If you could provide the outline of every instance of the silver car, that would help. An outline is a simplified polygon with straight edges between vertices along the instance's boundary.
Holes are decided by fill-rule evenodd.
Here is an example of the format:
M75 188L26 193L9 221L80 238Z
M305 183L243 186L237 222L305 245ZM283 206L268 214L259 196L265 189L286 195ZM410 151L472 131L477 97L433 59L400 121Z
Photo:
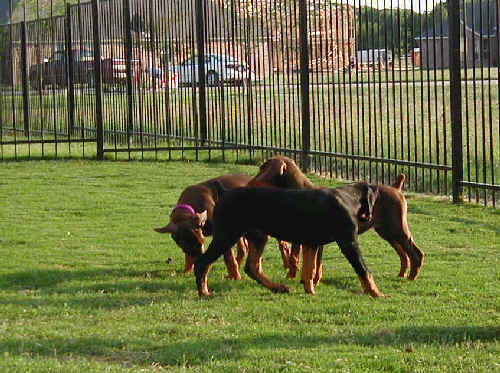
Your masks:
M249 69L247 65L239 61L233 57L219 54L210 54L205 56L205 81L207 86L215 86L223 84L227 84L242 85L250 81L255 81L255 74ZM194 56L173 67L173 71L177 74L178 80L180 85L190 85L199 83L199 71L198 56Z

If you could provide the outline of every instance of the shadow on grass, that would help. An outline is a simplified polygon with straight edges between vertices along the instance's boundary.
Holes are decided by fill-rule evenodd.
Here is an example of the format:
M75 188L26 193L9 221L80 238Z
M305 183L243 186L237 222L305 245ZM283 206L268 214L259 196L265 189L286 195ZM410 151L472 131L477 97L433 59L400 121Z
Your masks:
M8 295L0 296L0 305L39 306L56 306L66 304L83 308L98 308L112 309L121 307L125 305L146 304L151 301L151 297L160 298L168 297L169 293L184 294L195 289L194 279L188 282L172 281L172 272L179 278L193 276L167 268L160 270L149 269L161 267L162 263L152 263L147 270L118 268L112 269L72 270L61 269L57 270L40 270L19 272L3 275L0 280L0 290L9 291ZM57 294L55 298L50 295Z
M404 352L405 346L412 346L412 349L418 349L420 345L440 347L452 347L460 343L483 342L493 342L499 339L500 327L484 327L474 326L446 327L425 326L421 327L406 327L365 333L324 336L301 336L286 334L273 334L236 338L198 338L194 341L177 343L171 340L171 330L165 328L155 331L155 335L166 337L159 341L149 338L135 339L131 338L109 339L97 337L45 338L41 339L27 338L0 338L0 355L36 355L53 357L56 350L58 357L67 354L72 356L79 355L88 359L104 359L108 361L115 361L120 364L131 363L135 365L146 365L156 362L166 365L202 365L209 361L235 361L252 357L255 350L288 350L327 348L335 345L372 347L383 346L391 346Z

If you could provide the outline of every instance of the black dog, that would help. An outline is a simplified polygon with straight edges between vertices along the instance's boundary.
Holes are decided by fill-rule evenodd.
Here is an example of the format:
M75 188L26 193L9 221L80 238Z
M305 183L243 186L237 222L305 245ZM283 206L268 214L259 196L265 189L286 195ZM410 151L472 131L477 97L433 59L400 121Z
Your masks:
M289 292L286 286L272 283L263 273L261 265L249 265L252 261L252 256L261 256L266 240L266 234L278 239L311 247L315 247L335 241L356 272L364 289L374 297L383 296L375 284L358 248L358 225L372 220L373 206L378 196L378 187L364 183L359 183L337 189L287 190L268 188L240 188L225 192L214 210L214 226L213 239L208 249L195 263L195 273L199 296L209 296L207 277L211 264L233 246L240 236L246 236L250 246L245 271L252 278L275 292Z

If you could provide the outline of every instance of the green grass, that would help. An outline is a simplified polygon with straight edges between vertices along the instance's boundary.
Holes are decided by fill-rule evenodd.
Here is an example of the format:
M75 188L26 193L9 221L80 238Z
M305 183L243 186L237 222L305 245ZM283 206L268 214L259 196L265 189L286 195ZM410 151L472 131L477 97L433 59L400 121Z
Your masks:
M361 248L381 290L393 297L375 300L360 293L360 283L334 243L326 247L324 256L325 274L315 296L305 295L298 280L287 280L275 242L271 241L264 255L264 267L269 276L290 286L292 294L280 295L271 293L244 275L241 281L226 281L223 260L216 262L208 280L214 296L208 301L198 300L193 276L182 274L183 256L170 237L158 235L151 228L164 224L183 187L227 172L256 173L256 166L195 162L97 162L82 160L0 162L0 253L3 264L0 271L0 372L137 372L141 371L224 372L500 372L500 297L499 284L500 214L498 210L471 205L453 205L447 201L413 194L408 195L410 227L416 241L427 254L421 276L415 282L397 278L399 259L392 249L372 231L360 237ZM325 185L338 185L313 176L315 182Z

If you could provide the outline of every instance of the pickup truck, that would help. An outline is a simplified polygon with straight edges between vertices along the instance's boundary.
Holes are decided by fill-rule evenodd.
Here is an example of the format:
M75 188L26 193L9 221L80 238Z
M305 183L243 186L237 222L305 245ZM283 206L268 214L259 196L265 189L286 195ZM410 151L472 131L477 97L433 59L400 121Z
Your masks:
M31 66L29 73L29 79L31 86L35 89L43 88L47 85L53 85L64 88L67 84L66 69L66 51L56 51L50 59L45 59L42 63ZM76 84L86 84L90 87L94 87L94 60L93 51L86 49L74 49L71 54L73 59L73 82ZM126 63L125 59L119 58L104 58L101 63L102 75L102 80L104 84L122 85L126 84ZM137 81L136 76L139 70L139 60L132 60L133 82Z

